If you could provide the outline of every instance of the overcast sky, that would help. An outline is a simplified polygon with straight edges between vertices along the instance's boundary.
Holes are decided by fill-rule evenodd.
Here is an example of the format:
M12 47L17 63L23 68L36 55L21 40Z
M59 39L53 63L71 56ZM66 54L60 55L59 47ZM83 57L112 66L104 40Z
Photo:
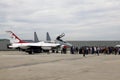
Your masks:
M15 32L20 38L25 39L33 39L33 32L36 31L40 40L45 40L46 36L46 32L49 32L50 35L53 40L60 34L63 33L65 33L65 37L62 39L67 40L120 40L120 0L0 0L0 39L5 38L9 38L9 37L5 32L5 31L10 30Z

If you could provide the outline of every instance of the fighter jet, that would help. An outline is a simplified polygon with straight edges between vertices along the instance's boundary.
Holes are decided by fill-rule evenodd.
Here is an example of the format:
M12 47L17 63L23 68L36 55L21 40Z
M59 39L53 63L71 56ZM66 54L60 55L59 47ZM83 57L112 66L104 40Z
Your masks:
M20 50L30 53L28 54L32 54L38 52L42 52L44 50L51 50L60 46L60 44L58 43L48 43L43 41L31 43L30 42L26 42L22 40L17 36L16 35L16 34L11 31L5 31L10 34L12 39L15 39L13 40L18 41L16 42L10 43L12 44L7 47L15 49L20 49Z
M51 38L48 32L46 34L46 41L44 42L51 43L56 43L60 44L60 47L55 48L57 49L52 49L52 52L56 52L55 51L58 53L60 49L62 52L62 49L71 48L72 46L72 44L68 43L68 42L61 39L61 38L65 36L65 34L63 33L55 38L57 39L55 40L51 40ZM39 40L36 33L35 32L34 39L36 42L36 39Z

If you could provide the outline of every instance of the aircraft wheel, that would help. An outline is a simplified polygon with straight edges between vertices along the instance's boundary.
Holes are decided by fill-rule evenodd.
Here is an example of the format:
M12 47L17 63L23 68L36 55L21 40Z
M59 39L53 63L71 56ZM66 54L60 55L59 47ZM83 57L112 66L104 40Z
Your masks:
M27 54L33 54L33 50L31 50L27 52L29 53Z

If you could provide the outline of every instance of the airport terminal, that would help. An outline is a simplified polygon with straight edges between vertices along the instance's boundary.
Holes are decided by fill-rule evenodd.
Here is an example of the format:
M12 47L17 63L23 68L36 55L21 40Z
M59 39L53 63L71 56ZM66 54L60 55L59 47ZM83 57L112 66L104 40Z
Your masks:
M120 44L120 41L66 41L68 42L72 44L72 45L77 47L88 46L105 46L108 47L106 46L114 47L116 47L114 46ZM8 39L0 39L0 50L2 51L9 50L11 50L7 48L7 45L10 44L10 40ZM29 41L30 41L30 40L29 39Z

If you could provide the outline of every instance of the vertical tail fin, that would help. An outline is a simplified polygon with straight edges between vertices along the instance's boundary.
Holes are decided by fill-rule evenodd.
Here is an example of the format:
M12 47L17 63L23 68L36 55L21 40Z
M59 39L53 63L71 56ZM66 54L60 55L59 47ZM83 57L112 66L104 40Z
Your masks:
M52 41L51 40L49 33L47 32L46 36L46 40L48 41Z
M39 42L39 40L36 32L34 32L34 42Z
M5 31L10 34L11 38L15 40L16 41L17 39L17 43L26 43L26 42L22 40L11 31Z

